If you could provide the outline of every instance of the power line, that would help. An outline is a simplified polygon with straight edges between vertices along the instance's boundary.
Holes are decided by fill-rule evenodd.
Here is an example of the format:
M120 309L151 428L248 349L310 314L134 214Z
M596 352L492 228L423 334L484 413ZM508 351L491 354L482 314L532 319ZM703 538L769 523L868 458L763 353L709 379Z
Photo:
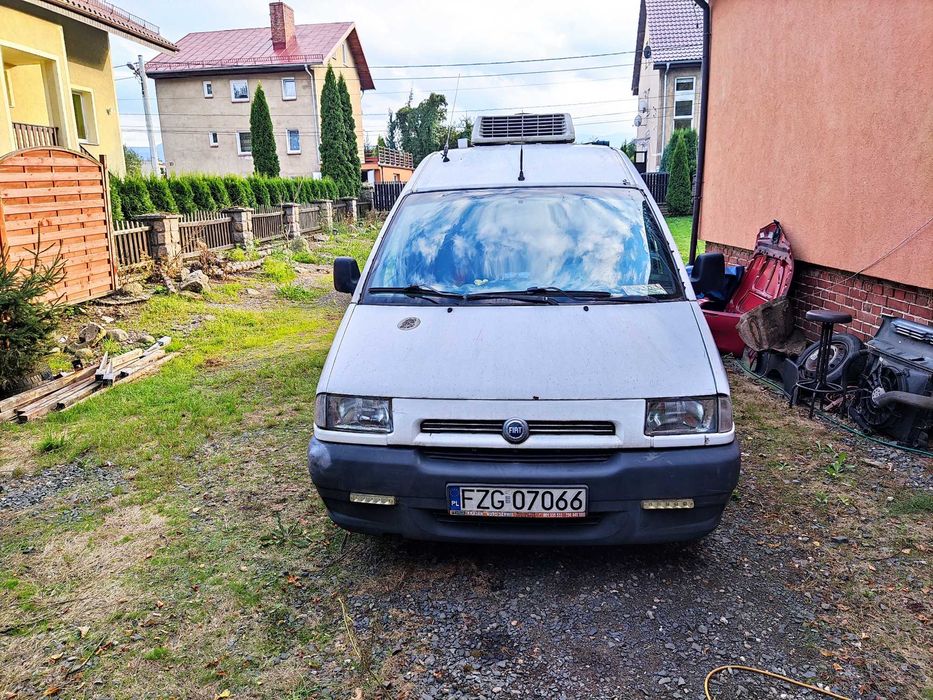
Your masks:
M580 67L571 68L553 69L534 71L526 71L502 73L478 74L467 74L462 76L463 79L472 78L491 78L524 75L534 75L573 72L580 72L616 68L633 67L635 64L610 64L602 66ZM456 79L458 76L405 76L401 77L375 77L372 79L383 81L416 80L425 80ZM356 78L349 78L352 80L359 80Z
M423 64L370 66L370 68L381 69L426 68L459 67L518 64L557 61L574 60L588 58L595 58L636 54L641 50L628 51L587 54L549 58L519 59L438 64ZM702 45L683 46L682 48L702 47Z

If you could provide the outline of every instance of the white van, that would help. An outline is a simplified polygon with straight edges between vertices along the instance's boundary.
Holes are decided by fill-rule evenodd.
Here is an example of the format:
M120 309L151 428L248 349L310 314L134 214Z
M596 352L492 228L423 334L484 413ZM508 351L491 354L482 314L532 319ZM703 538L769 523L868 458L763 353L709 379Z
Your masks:
M387 219L362 274L351 257L334 261L335 288L353 294L322 372L317 391L314 435L308 450L310 475L334 522L347 530L433 540L499 543L620 543L688 540L704 536L715 528L739 476L740 459L726 374L681 259L655 202L631 162L617 150L597 145L575 145L569 114L478 117L471 147L432 154L420 164ZM694 269L695 287L715 261L701 257Z

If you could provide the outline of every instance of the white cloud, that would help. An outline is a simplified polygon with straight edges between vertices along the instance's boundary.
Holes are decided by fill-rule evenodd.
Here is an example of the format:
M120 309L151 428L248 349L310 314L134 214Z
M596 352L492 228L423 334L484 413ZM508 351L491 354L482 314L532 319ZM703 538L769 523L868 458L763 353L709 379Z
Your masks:
M630 89L639 0L555 2L511 2L480 0L465 4L398 0L390 4L368 0L292 1L297 23L355 21L377 88L363 96L364 129L374 137L385 128L387 110L400 108L411 89L417 102L432 91L444 93L452 104L457 77L430 80L427 76L453 76L462 71L456 112L474 114L490 109L521 108L572 112L579 141L608 137L614 145L634 135L633 121L637 106ZM268 4L251 0L206 0L196 3L153 3L142 0L121 0L122 7L160 26L163 36L175 40L189 32L268 25ZM128 145L146 145L145 133L140 129L142 104L136 80L117 81L122 120ZM440 69L418 68L391 70L374 66L508 60L629 51L621 56L539 63ZM117 37L113 41L113 60L116 67L135 60L138 53L149 59L156 53ZM471 78L481 74L618 65L622 66L597 70L490 78ZM126 68L116 71L121 76L131 74Z

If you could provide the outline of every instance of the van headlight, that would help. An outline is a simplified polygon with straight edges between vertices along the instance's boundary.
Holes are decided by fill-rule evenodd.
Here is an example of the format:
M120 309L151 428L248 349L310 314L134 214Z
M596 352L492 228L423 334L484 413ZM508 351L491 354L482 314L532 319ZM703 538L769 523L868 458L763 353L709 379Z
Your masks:
M729 432L733 429L732 406L730 397L722 395L711 397L652 399L647 400L645 435L663 435Z
M315 407L315 425L323 429L331 430L376 433L388 433L392 431L391 398L349 396L321 393L316 396Z

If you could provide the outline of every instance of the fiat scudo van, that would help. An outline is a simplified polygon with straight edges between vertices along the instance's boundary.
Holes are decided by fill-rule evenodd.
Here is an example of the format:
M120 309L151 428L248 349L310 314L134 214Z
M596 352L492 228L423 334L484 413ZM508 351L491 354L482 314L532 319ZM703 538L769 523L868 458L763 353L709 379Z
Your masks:
M714 530L738 480L740 461L727 376L695 296L714 261L698 258L692 285L660 211L635 168L621 152L605 146L575 144L570 114L478 117L470 147L432 154L420 164L389 214L362 273L351 257L334 261L335 288L353 294L323 369L317 391L314 434L308 450L310 476L334 523L347 530L444 541L525 544L608 544L691 540Z

